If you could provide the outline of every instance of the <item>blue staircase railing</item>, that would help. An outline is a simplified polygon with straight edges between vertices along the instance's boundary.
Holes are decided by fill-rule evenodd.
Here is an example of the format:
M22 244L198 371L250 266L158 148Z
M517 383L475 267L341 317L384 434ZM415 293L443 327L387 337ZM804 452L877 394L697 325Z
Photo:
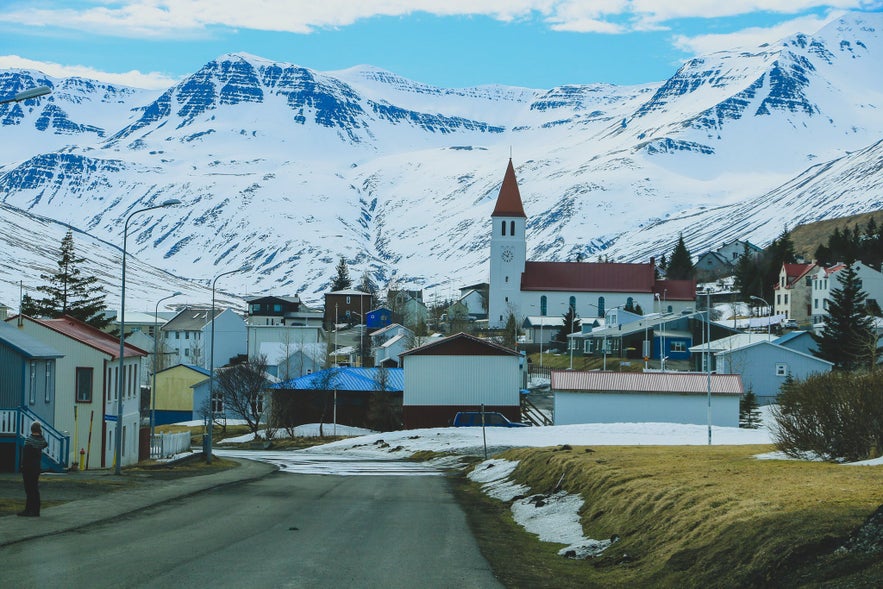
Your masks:
M70 468L70 436L60 432L50 425L45 423L37 414L25 407L20 407L15 409L0 411L0 430L4 433L14 434L18 441L16 445L20 448L30 433L31 424L36 421L40 421L43 429L43 436L49 444L43 453L43 465L44 469L62 473ZM20 453L16 454L16 466L18 467Z

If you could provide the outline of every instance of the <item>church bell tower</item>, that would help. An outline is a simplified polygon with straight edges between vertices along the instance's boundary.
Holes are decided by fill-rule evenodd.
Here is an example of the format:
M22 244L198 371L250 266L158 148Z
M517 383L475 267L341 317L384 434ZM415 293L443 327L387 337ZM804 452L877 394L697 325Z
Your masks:
M526 255L526 239L525 235L526 217L523 207L513 165L510 158L491 219L490 271L488 303L488 324L491 329L504 327L510 312L514 314L520 320L521 276L525 269Z

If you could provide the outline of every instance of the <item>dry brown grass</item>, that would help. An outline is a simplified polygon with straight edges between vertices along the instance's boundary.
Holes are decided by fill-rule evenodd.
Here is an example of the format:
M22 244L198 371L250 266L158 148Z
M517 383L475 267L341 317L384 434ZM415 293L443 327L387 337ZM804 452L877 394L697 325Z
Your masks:
M585 501L581 516L586 537L601 539L617 536L621 539L597 559L564 565L552 551L546 560L558 576L556 584L537 586L694 586L698 587L797 586L821 580L828 571L843 567L863 569L874 565L862 558L829 556L848 534L883 502L883 472L880 467L853 467L824 463L758 460L752 456L773 449L767 446L621 447L515 449L500 456L521 462L512 477L538 493L551 492L559 482L566 491L581 494ZM517 560L501 566L518 567Z

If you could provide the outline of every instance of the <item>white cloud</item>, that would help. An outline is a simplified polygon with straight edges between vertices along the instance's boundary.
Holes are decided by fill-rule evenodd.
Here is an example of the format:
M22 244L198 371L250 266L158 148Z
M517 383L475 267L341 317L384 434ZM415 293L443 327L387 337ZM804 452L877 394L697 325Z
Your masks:
M881 0L729 0L723 3L704 0L445 0L374 0L370 2L355 2L351 0L286 0L120 0L45 0L34 7L23 5L16 9L0 10L0 22L45 29L55 27L104 35L148 38L205 36L215 27L305 33L322 28L344 27L365 19L381 16L401 17L421 13L437 16L486 16L502 21L540 18L554 30L611 33L660 28L667 21L687 17L710 18L748 14L756 12L794 14L821 8L840 10L883 7Z
M36 61L15 55L1 55L0 60L0 69L12 68L33 70L37 70L49 76L56 78L81 77L124 86L146 89L160 90L165 89L177 83L178 79L157 72L145 73L134 70L120 73L104 72L87 66L75 65L66 65L49 62Z
M735 48L748 47L756 47L764 43L771 43L800 32L811 34L822 28L827 23L843 14L837 13L825 17L809 16L794 19L783 22L771 27L753 27L725 34L709 34L694 36L677 35L673 37L673 45L683 51L692 55L702 55Z

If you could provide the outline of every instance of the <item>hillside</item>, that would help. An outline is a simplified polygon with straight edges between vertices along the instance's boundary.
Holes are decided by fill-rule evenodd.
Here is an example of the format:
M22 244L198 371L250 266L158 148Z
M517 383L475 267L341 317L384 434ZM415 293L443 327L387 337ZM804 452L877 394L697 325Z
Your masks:
M315 304L330 281L338 256L345 256L355 277L367 272L381 286L392 282L448 296L461 286L486 280L491 209L509 156L513 157L528 220L528 257L537 260L597 259L641 261L670 252L680 233L694 253L738 237L764 246L788 226L883 208L883 82L877 70L883 58L883 15L850 13L821 29L757 47L696 56L662 82L625 87L602 84L574 84L545 90L491 85L457 89L437 88L368 66L330 73L241 53L224 54L161 93L74 78L56 79L31 70L0 70L0 97L41 83L53 87L52 95L23 103L0 105L0 201L20 213L69 225L95 238L94 244L121 244L124 221L133 210L174 197L183 205L135 216L130 226L128 250L141 261L177 276L209 282L220 272L248 264L255 268L238 289L254 293L296 294ZM20 281L32 283L40 267L37 243L8 234L0 236L17 262L0 273L0 300L17 301ZM132 295L143 309L172 288L154 282ZM113 270L96 264L86 271L113 276ZM109 302L119 289L108 280ZM112 252L95 252L95 258L112 259Z
M790 231L790 236L795 248L795 253L807 260L812 260L815 252L819 245L825 244L830 236L836 229L843 230L847 228L851 229L857 225L863 228L867 225L868 221L873 218L878 225L883 224L883 209L871 212L824 220L797 226Z

